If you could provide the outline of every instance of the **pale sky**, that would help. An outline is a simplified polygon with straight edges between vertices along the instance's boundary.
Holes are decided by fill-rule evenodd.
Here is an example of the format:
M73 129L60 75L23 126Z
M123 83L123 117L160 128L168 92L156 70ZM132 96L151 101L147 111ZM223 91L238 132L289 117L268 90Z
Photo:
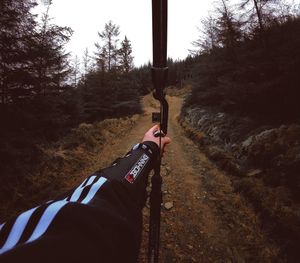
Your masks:
M50 16L53 18L52 23L62 26L69 26L75 31L67 47L67 51L71 51L73 56L77 55L82 60L84 51L87 47L91 56L95 50L94 43L100 40L97 33L103 31L105 23L110 20L114 23L120 26L120 40L124 39L125 33L132 44L133 50L134 62L135 66L139 66L152 60L152 15L151 0L67 0L54 0L50 10ZM184 59L188 54L188 49L192 48L191 42L197 39L199 35L197 28L200 24L200 20L205 16L212 7L212 0L169 0L168 37L168 57Z

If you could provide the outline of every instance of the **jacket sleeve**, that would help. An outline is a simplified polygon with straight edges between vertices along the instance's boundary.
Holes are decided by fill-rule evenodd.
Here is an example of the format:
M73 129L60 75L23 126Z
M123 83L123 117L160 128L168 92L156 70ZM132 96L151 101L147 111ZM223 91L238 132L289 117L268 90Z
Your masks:
M141 239L142 221L142 209L147 198L146 189L149 174L157 158L159 150L158 146L152 142L145 142L136 146L123 157L118 159L109 167L98 171L84 180L80 185L61 197L31 209L21 214L16 218L0 225L0 262L76 262L90 260L98 262L136 262Z

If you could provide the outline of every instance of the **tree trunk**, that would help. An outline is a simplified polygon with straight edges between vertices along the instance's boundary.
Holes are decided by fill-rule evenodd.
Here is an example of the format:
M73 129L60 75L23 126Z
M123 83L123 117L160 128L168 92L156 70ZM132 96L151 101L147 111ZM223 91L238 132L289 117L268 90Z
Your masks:
M261 11L258 6L258 2L257 0L253 0L254 2L255 7L257 15L260 28L261 32L265 31L264 30L264 26L263 24Z

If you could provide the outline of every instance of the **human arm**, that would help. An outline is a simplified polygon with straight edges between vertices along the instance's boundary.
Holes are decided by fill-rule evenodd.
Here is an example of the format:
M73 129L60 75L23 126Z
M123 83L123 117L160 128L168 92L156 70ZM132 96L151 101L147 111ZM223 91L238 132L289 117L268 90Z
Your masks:
M143 143L137 145L123 157L118 159L109 167L98 171L84 180L80 185L58 199L49 202L27 211L12 220L0 225L0 262L56 262L67 262L83 260L95 260L103 262L136 262L141 238L142 220L141 211L146 199L146 187L149 173L153 167L159 152L159 148L156 141L151 135L146 133Z

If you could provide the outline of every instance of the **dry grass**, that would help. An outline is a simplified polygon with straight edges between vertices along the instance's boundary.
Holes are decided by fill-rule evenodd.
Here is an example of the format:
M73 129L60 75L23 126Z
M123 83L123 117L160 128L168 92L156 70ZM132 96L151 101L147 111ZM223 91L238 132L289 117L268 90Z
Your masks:
M266 177L263 172L256 176L250 176L244 173L236 163L233 156L228 154L211 143L204 133L198 131L193 128L181 118L178 118L179 122L188 137L192 139L206 154L211 159L221 168L226 171L231 175L230 177L236 192L239 192L251 202L259 213L264 223L266 223L265 231L269 232L280 245L282 250L286 253L289 260L292 260L297 257L299 253L297 244L299 244L300 236L299 204L292 199L291 192L284 186L275 186L271 187L265 184L263 178ZM260 149L259 154L266 152ZM296 133L294 128L292 135ZM276 146L270 144L271 148ZM279 138L282 139L283 135Z
M0 192L6 191L5 197L0 200L0 221L2 222L24 210L32 207L42 202L56 197L68 190L74 187L84 178L96 170L100 169L98 161L104 145L112 142L115 137L121 137L133 127L139 117L136 115L132 117L124 119L109 119L102 122L91 124L82 123L67 135L55 143L48 145L40 145L37 147L41 150L40 162L33 165L31 169L27 171L21 176L6 179L7 183L0 186Z

